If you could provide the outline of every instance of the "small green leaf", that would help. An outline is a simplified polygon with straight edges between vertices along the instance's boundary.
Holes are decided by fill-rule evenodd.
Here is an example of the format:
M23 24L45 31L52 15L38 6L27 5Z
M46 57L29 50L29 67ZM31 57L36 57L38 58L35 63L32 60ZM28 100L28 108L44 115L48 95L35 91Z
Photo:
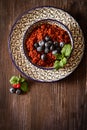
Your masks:
M70 55L72 50L72 46L69 44L65 44L62 49L61 52L61 54L55 54L56 60L54 63L54 67L57 71L59 68L65 67L63 66L67 63L67 59Z
M55 56L57 60L61 60L63 57L63 55L61 54L55 54Z
M19 80L21 84L23 81L24 83L25 79L20 77Z
M54 67L57 71L59 68L65 67L63 66L67 63L67 59L65 57L59 61L57 59L54 63Z
M67 62L67 58L64 57L62 60L64 66Z
M28 83L25 81L21 83L21 89L23 92L27 92L28 90Z
M19 82L19 78L16 76L12 76L10 80L8 81L12 84L20 83Z
M67 56L65 57L69 57L71 53L72 48L70 44L65 44L61 51L62 55Z
M59 62L57 59L54 63L54 67L57 71L60 67Z
M62 59L59 63L59 67L62 68L64 65Z

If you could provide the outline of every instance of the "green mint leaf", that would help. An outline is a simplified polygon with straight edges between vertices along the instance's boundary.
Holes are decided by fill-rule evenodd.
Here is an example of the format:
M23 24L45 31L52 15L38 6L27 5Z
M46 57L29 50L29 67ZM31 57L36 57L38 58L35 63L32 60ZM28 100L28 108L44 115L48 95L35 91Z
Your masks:
M65 44L61 51L62 55L66 56L64 57L69 57L71 53L72 49L71 45L69 44Z
M21 89L23 92L27 92L28 90L28 83L25 81L21 83Z
M59 67L62 68L64 65L62 59L59 63Z
M61 60L63 57L63 55L61 54L56 54L55 56L57 60Z
M8 81L12 84L20 83L19 82L19 78L16 76L12 76L10 80Z
M54 67L57 71L59 68L65 67L64 66L67 62L67 58L64 57L64 58L59 61L57 59L54 63Z
M57 59L54 63L54 67L57 71L60 67L59 62Z
M65 65L67 62L67 58L64 57L62 60L63 65Z
M19 80L21 84L23 81L24 83L25 79L20 77Z

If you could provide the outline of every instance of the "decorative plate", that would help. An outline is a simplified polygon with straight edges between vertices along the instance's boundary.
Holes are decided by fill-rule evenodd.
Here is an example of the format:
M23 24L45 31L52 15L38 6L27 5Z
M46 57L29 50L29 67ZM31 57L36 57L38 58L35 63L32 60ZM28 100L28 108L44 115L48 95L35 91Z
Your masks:
M73 17L71 16L66 12L60 9L59 9L52 7L43 7L39 8L36 8L28 11L18 18L14 24L11 30L9 38L9 51L13 62L16 66L19 71L23 73L27 77L37 81L46 82L50 82L57 81L64 78L70 74L76 69L80 62L82 58L84 51L84 39L81 28L80 27ZM51 19L59 21L65 25L69 29L72 34L72 35L74 42L74 48L68 62L64 68L58 70L52 69L46 69L40 68L34 65L29 61L25 55L23 48L23 39L27 29L33 24L44 19Z

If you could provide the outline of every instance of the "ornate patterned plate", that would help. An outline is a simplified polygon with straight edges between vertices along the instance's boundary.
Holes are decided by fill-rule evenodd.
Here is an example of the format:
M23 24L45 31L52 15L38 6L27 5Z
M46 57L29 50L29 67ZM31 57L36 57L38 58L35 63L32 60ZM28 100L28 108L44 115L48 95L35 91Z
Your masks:
M79 64L82 58L84 51L84 40L81 28L80 27L73 17L71 16L66 12L60 9L59 9L52 7L42 7L40 8L36 8L29 11L28 11L18 18L16 22L14 24L11 30L11 32L9 38L9 51L13 62L16 66L18 70L24 74L26 76L34 80L45 82L50 82L57 81L64 78L70 74L76 69ZM57 71L54 69L48 69L38 68L38 67L33 65L27 58L24 53L23 46L23 40L26 30L33 24L39 21L44 19L51 19L59 21L65 25L71 31L74 42L74 48L67 64L64 68L60 69Z

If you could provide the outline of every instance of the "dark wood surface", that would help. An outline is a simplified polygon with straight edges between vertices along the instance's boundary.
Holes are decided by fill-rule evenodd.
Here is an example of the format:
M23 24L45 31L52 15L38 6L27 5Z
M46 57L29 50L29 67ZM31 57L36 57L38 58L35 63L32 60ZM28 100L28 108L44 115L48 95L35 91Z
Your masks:
M33 0L0 0L0 130L87 130L87 0ZM25 11L34 7L42 6L46 6L48 5L53 6L64 9L66 11L72 15L78 22L81 27L82 28L85 39L85 52L82 60L78 67L71 75L64 79L60 81L53 83L41 83L32 81L28 81L30 82L30 91L26 95L22 95L18 96L14 94L12 96L9 92L9 80L12 75L20 75L19 71L15 68L11 61L8 51L8 37L12 26L15 20L19 15Z

